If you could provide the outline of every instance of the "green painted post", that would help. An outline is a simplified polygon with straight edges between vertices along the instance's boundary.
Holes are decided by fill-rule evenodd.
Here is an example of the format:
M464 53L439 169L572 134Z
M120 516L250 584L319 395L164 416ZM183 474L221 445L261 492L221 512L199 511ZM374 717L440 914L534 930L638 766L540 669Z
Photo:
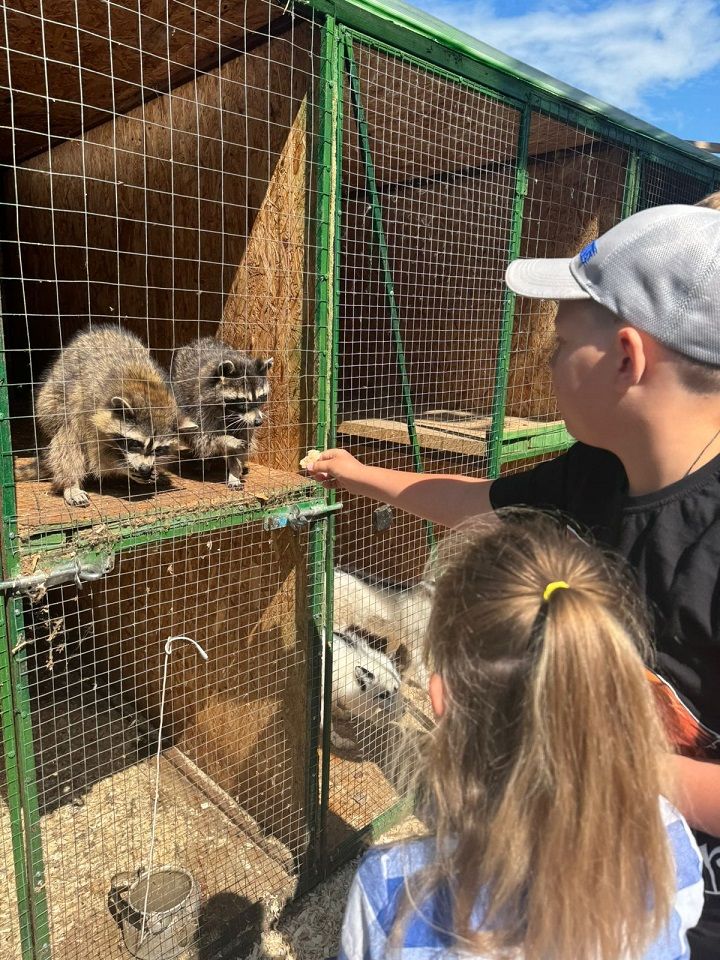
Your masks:
M642 173L642 163L639 153L634 149L630 148L628 156L625 179L622 206L622 219L624 219L637 211L639 202L641 177Z
M317 183L317 205L315 221L316 249L315 333L317 404L316 447L325 449L334 443L336 323L339 215L339 160L340 114L342 107L341 76L338 71L339 43L337 26L333 17L327 16L322 28L318 108L319 139L316 157ZM320 877L324 871L325 828L328 808L330 723L324 724L322 744L322 768L318 768L319 703L330 704L332 675L332 580L334 521L331 517L313 528L310 547L311 653L313 665L324 662L326 682L321 686L319 671L314 671L310 697L310 737L309 820L311 834L309 864L311 881ZM334 493L330 492L326 501L335 505Z
M335 447L337 430L337 397L338 377L341 247L342 215L342 170L344 107L344 86L342 29L338 28L337 40L334 52L334 95L335 111L333 135L332 174L332 206L330 212L330 238L332 242L331 283L328 320L330 349L327 368L329 400L326 443L328 447ZM334 550L336 525L334 514L326 523L325 566L325 623L326 627L325 676L323 695L326 720L323 731L320 854L324 870L327 866L327 818L329 806L331 712L333 655L334 594ZM335 503L336 491L329 491L330 502Z
M503 439L507 389L515 308L515 295L506 286L504 298L502 322L498 350L495 385L492 407L492 419L487 450L488 462L488 476L493 478L499 475L502 458L502 443ZM514 260L520 252L523 218L524 202L527 191L528 146L531 112L526 106L521 113L516 158L515 192L512 213L508 258L508 262Z
M49 960L50 943L35 766L26 654L22 641L24 637L24 622L22 602L18 597L5 596L0 621L0 704L8 781L8 792L23 960ZM0 321L0 481L2 485L2 530L0 534L3 576L8 580L19 574L19 555L16 519L16 508L7 375L3 330Z

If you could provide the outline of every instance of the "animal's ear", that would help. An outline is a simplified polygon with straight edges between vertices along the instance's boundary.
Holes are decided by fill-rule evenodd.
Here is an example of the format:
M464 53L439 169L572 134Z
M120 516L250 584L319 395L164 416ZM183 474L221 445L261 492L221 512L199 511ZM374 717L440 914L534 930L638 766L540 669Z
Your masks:
M126 420L130 420L134 421L137 418L134 410L130 403L124 398L120 396L111 397L110 405L111 409L118 415Z
M184 418L179 422L178 427L179 432L189 432L194 431L198 429L198 424L193 421L189 418Z
M256 362L256 368L258 375L266 375L272 368L274 363L274 359L275 358L271 357L266 359L258 359Z
M355 666L355 676L363 692L367 690L369 683L375 680L374 674L361 665Z
M231 376L236 372L235 364L230 360L224 360L219 363L217 369L217 375L222 378Z

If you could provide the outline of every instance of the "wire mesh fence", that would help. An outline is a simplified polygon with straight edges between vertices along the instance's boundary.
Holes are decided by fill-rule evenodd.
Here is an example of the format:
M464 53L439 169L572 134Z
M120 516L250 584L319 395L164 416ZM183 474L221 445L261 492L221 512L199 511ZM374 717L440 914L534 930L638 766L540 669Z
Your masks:
M358 497L337 502L297 468L306 449L336 440L369 464L491 476L568 445L546 371L554 307L514 301L502 282L512 256L569 256L637 206L697 199L718 183L715 167L643 155L641 141L576 109L507 92L501 78L460 76L457 57L432 66L415 53L357 33L308 5L191 3L47 0L38 10L7 0L0 23L0 227L2 322L0 429L5 604L0 649L0 703L4 744L0 765L0 897L16 906L0 918L0 956L25 960L240 956L291 896L327 872L405 801L413 743L432 725L420 647L433 589L423 578L439 530Z

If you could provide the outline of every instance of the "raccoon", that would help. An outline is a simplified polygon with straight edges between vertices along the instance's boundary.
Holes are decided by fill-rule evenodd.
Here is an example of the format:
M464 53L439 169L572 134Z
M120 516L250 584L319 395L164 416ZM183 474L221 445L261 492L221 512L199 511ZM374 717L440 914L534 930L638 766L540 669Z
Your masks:
M227 467L227 484L232 489L242 489L249 454L253 451L254 434L264 419L263 408L268 399L270 387L267 376L273 365L273 359L254 358L229 346L221 340L208 337L196 340L174 352L171 368L171 382L177 402L185 414L197 424L197 428L188 434L187 443L198 459L224 457Z
M62 493L68 506L86 507L90 499L82 487L84 478L124 477L146 485L157 480L158 469L178 454L179 430L194 428L196 424L181 418L165 376L142 342L131 333L109 326L95 326L76 335L47 370L37 392L35 407L38 424L50 443L42 455L56 491Z

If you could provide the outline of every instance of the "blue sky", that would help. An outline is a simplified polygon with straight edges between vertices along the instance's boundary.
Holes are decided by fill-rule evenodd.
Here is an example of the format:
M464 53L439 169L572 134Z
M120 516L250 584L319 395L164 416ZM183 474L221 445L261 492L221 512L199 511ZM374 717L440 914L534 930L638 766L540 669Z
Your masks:
M413 4L522 61L548 73L685 139L720 141L720 0L552 0L410 0Z

